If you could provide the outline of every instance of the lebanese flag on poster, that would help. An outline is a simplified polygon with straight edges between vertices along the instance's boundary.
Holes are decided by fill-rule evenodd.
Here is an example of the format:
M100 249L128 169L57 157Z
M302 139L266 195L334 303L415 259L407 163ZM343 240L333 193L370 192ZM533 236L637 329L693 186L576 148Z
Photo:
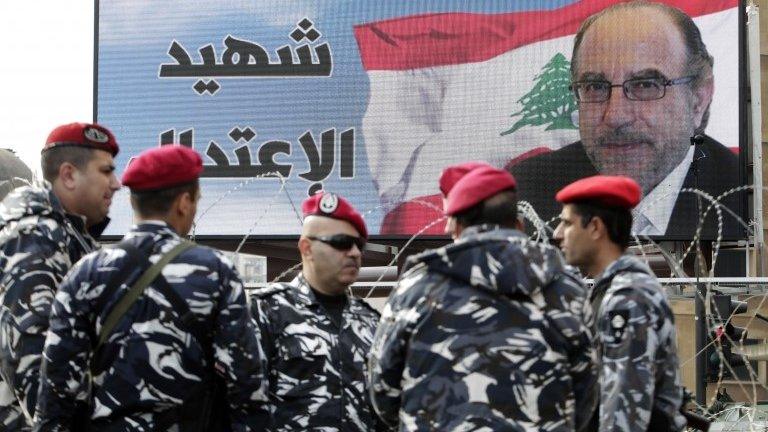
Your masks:
M568 87L570 83L570 60L574 35L584 19L618 1L614 0L581 0L557 9L496 14L448 13L408 16L355 26L354 30L363 66L370 79L370 96L362 127L370 170L382 203L389 213L382 224L380 234L413 234L441 216L437 182L442 169L447 165L473 160L483 160L501 168L529 156L556 149L578 140L578 111ZM670 0L664 2L680 9L692 17L701 30L708 49L715 59L715 94L707 133L730 147L738 147L738 110L732 108L738 99L738 51L732 47L738 33L738 0ZM423 233L442 234L443 224L436 224Z

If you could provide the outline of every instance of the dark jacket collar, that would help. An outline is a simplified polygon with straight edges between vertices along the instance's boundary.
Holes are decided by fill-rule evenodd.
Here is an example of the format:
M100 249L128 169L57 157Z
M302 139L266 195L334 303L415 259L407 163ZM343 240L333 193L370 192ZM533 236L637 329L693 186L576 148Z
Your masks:
M293 291L296 301L300 304L309 307L316 308L321 306L313 290L301 272L289 284L294 288ZM344 309L344 313L360 314L367 315L371 314L370 310L361 304L362 300L359 300L345 293L347 297L347 302Z

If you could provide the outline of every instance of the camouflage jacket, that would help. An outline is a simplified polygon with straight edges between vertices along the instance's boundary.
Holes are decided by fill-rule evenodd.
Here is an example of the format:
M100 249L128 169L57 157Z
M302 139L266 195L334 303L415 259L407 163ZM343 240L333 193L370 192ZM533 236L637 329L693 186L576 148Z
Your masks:
M587 422L596 402L596 374L590 333L580 319L584 290L577 279L564 270L562 257L554 247L530 241L519 231L482 226L466 228L456 243L411 257L395 291L388 300L372 348L369 380L374 408L387 423L406 431L504 430L509 431L572 431Z
M679 411L683 396L676 350L676 335L673 315L665 294L652 272L644 263L629 255L623 255L605 269L602 275L596 279L590 295L594 313L587 315L587 324L594 329L600 367L600 396L599 431L648 431L652 412L655 419L664 418L671 424L665 428L676 431L682 430L686 423Z
M182 253L162 269L162 276L189 306L196 319L210 331L215 365L207 364L204 346L188 332L168 300L157 287L157 279L151 283L118 323L96 356L91 360L91 352L107 316L143 271L142 266L126 266L126 253L122 249L110 248L88 255L75 266L62 283L55 298L50 319L51 327L45 345L40 391L35 420L35 431L67 430L74 408L74 400L91 361L95 368L91 390L92 420L97 429L140 431L153 431L159 413L176 408L196 394L213 367L225 381L234 431L260 430L269 417L265 407L266 387L256 331L251 321L242 284L231 262L219 252L206 247L197 246ZM166 252L178 244L181 238L163 222L146 222L133 227L124 238L155 262ZM119 287L107 288L107 283L116 271L126 276Z
M365 379L368 354L378 320L380 315L363 301L350 296L342 314L343 322L340 329L333 323L304 278L300 275L288 284L274 284L256 291L252 297L252 314L260 329L266 357L268 361L270 406L274 421L271 430L280 431L321 431L371 431L377 429L376 420L370 405Z
M56 197L50 189L38 187L22 187L11 192L0 205L0 425L4 431L29 430L34 412L39 381L39 370L45 337L49 326L48 317L57 287L68 271L82 256L96 248L98 243L87 233L83 217L67 214Z

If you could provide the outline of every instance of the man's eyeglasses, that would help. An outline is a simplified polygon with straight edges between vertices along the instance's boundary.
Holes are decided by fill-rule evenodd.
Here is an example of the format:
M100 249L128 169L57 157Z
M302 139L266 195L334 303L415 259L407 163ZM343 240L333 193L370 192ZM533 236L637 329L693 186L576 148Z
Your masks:
M353 245L356 245L361 252L366 244L365 238L343 234L336 234L329 236L307 236L308 239L315 241L319 241L326 244L339 251L347 251L351 249Z
M697 76L686 76L679 78L670 80L661 77L651 78L638 78L626 80L621 84L613 84L604 80L591 80L574 82L569 88L573 91L578 102L591 103L599 103L609 101L613 87L621 87L626 98L633 101L648 101L660 99L664 97L668 86L686 84L694 80Z

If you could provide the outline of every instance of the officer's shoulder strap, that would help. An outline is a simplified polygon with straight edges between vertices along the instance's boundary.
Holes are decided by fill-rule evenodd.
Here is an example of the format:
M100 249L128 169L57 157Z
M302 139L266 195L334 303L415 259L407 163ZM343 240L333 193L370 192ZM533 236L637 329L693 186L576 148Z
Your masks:
M111 277L106 281L104 290L97 300L96 310L100 311L103 310L107 303L113 296L116 291L125 281L131 273L131 269L145 267L146 255L142 252L129 240L123 239L118 243L105 246L104 249L118 249L124 252L125 256L119 267L113 271Z
M160 259L146 270L118 302L114 307L105 320L100 332L99 339L94 351L95 354L107 339L116 325L130 308L138 299L142 294L148 285L159 275L163 268L168 263L181 253L195 246L193 242L184 240L162 255ZM130 251L129 254L137 254L141 252ZM133 248L138 251L133 245L129 245L127 249Z
M188 331L200 344L206 353L207 361L213 365L213 351L212 342L204 326L200 325L186 300L172 287L162 274L158 273L155 282L157 290L168 300L172 308L179 316L183 326L182 329ZM183 251L195 246L192 242L184 241L167 253L163 258L167 257L177 248ZM187 243L186 245L182 246L183 243Z

